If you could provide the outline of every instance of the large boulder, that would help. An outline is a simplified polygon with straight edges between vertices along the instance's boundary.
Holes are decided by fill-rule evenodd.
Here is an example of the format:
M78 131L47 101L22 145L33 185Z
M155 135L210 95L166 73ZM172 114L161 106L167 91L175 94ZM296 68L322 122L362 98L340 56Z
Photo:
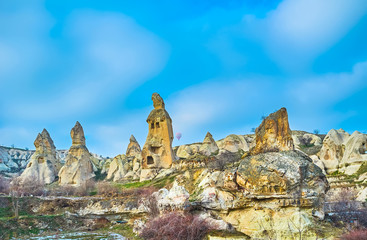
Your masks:
M56 153L56 149L52 139L45 128L37 137L34 143L36 150L32 156L30 162L28 163L26 168L20 177L22 181L27 181L28 179L32 179L35 181L46 184L52 183L55 179L57 175L60 168L59 160Z
M271 114L263 120L259 127L256 130L256 146L251 149L251 154L255 155L260 153L271 152L294 150L294 146L292 137L292 133L289 127L288 116L286 108L282 108L279 110Z
M320 151L320 160L324 163L326 172L329 174L334 172L338 170L339 168L340 161L342 160L344 154L345 148L344 144L345 144L350 135L342 129L337 130L333 129L331 130L330 130L326 136L323 141L323 145Z
M346 174L351 175L357 172L363 163L367 161L367 135L361 133L357 131L355 131L347 140L345 143L345 151L341 160L340 165L341 171Z
M93 169L92 159L93 157L88 150L85 144L85 140L84 133L83 129L79 122L77 122L71 131L72 145L69 150L65 160L65 165L60 169L59 174L59 185L82 185L95 176Z

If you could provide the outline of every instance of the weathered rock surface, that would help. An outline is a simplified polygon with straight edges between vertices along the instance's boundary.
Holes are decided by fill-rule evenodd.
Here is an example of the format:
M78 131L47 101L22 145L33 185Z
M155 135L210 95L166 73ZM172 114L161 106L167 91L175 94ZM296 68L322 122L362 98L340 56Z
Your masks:
M24 181L31 180L46 184L52 183L55 179L61 166L60 165L59 160L56 153L56 148L49 134L45 128L37 137L34 143L36 150L26 168L20 177Z
M277 234L274 239L286 239L286 233L290 236L290 232L297 232L296 228L289 229L290 221L296 221L301 216L302 227L311 230L315 223L314 216L323 218L323 200L329 186L325 176L320 168L315 165L307 155L299 151L286 151L284 152L272 152L264 153L253 156L248 156L241 161L238 167L221 171L202 170L194 180L191 200L207 209L218 211L223 220L232 224L237 230L256 238L263 238L266 231L273 231Z
M355 131L347 140L345 143L345 151L341 160L340 165L341 171L349 175L356 173L359 169L363 163L367 161L367 135L361 133L357 131Z
M294 150L294 146L292 137L292 133L289 127L288 116L286 108L282 108L279 110L271 114L263 120L259 127L256 130L256 146L251 149L251 154L255 155L260 153L281 151Z
M149 169L170 168L173 161L175 159L173 150L172 149L173 132L172 125L172 121L168 113L165 109L165 105L163 100L158 93L153 93L152 97L154 109L150 113L146 121L149 126L149 130L147 138L142 151L142 169Z
M320 152L320 160L324 163L326 172L329 174L334 172L338 170L339 168L340 161L342 160L344 153L345 148L344 144L345 144L350 135L342 129L337 130L333 129L329 131L327 135L323 141L323 145Z
M89 152L85 144L85 140L83 128L78 121L75 125L71 131L72 143L67 156L65 165L60 169L59 174L59 185L79 185L83 184L87 181L95 176L93 169L92 156Z

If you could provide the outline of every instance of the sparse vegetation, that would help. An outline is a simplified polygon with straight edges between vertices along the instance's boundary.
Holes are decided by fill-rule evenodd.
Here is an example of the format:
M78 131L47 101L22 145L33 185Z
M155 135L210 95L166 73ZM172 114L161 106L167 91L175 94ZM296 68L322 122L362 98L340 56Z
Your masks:
M183 239L190 240L199 240L203 239L210 230L216 228L208 224L206 220L190 214L186 214L175 212L171 212L159 217L155 218L148 222L140 235L143 239L150 240L163 240L161 239L179 240Z

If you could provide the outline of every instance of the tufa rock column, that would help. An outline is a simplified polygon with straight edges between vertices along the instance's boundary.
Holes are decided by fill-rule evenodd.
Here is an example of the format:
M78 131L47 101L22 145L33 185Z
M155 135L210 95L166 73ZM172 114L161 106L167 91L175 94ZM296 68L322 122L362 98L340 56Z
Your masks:
M170 168L174 158L174 154L172 149L173 133L172 125L172 121L168 113L165 109L165 105L163 100L158 93L153 93L152 97L154 109L151 112L146 120L149 126L149 130L148 135L146 141L142 150L142 169L151 169Z
M93 169L92 161L91 160L92 156L89 152L85 144L85 138L83 129L79 122L76 122L75 126L71 130L72 145L69 150L67 156L65 160L65 165L60 169L59 176L59 185L79 185L83 184L87 181L95 176Z

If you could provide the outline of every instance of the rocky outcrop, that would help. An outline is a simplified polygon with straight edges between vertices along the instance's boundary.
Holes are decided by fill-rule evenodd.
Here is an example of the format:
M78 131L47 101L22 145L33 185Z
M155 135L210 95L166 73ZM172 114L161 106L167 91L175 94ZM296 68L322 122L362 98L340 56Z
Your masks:
M320 151L320 160L324 163L326 172L329 174L334 172L338 170L339 168L340 161L342 160L344 154L345 148L344 144L345 144L350 135L342 129L337 130L333 129L328 132L328 133L323 141L323 145Z
M345 173L346 174L351 175L357 172L363 163L367 161L367 135L361 133L357 131L355 131L347 140L345 143L345 151L341 160L340 164L341 172Z
M289 224L302 216L302 228L311 230L315 223L314 217L324 218L323 205L326 191L329 187L325 176L320 168L315 165L307 155L299 151L284 151L282 152L269 152L245 157L240 163L238 168L232 168L222 171L211 171L206 169L192 175L197 176L193 183L190 197L192 202L206 209L218 212L222 219L230 223L239 231L256 238L266 238L266 232L273 231L276 235L273 239L286 239L298 229L289 229ZM189 180L180 180L183 184Z
M148 135L146 141L142 150L142 174L147 176L161 168L170 168L174 159L175 159L174 154L172 147L173 136L172 121L168 113L165 109L165 105L163 100L158 93L153 93L152 97L154 109L150 113L146 121L149 126L149 130Z
M256 130L256 146L251 149L251 154L255 155L260 153L271 152L294 150L294 146L292 137L292 133L289 127L288 116L286 108L282 108L279 110L271 114L263 120L259 127Z
M72 145L69 150L65 161L65 165L60 169L59 174L59 185L79 185L83 184L87 181L95 176L93 169L92 161L91 160L92 156L89 152L85 144L85 138L83 129L79 122L77 122L71 131Z
M212 134L209 132L208 131L199 149L199 152L203 155L209 156L213 154L217 154L219 150L219 149L214 139L213 138Z
M31 180L46 184L52 183L55 179L58 173L60 166L59 159L57 158L56 149L52 139L45 128L37 137L34 143L36 150L26 168L20 177L24 181Z

